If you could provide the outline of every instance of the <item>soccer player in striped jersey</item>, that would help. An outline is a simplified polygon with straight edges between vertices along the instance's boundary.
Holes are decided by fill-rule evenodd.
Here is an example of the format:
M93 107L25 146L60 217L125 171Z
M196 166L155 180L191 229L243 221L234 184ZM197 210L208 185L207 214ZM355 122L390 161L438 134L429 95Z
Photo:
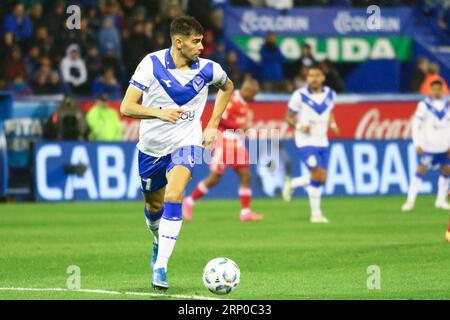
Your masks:
M336 94L331 88L323 85L325 78L323 70L319 66L315 65L309 68L307 77L308 87L294 91L288 104L288 111L286 115L286 120L290 125L296 129L295 141L298 148L300 160L306 165L310 172L310 177L302 176L286 180L283 192L283 199L290 200L294 188L302 186L305 187L308 194L311 211L311 217L310 221L313 223L328 223L329 221L322 213L320 204L323 187L326 181L329 156L329 152L328 129L331 128L337 135L339 131L332 112L334 107L334 103Z
M431 82L431 96L425 98L418 103L417 109L414 115L412 127L413 142L416 147L419 160L419 164L415 175L411 180L408 193L407 200L402 207L402 211L411 211L414 207L417 195L424 176L428 170L439 168L441 173L438 180L438 189L435 203L435 207L441 209L450 210L450 205L447 201L447 195L449 187L450 175L450 102L443 94L443 83L439 80Z
M206 148L211 148L217 138L217 130L219 123L233 90L233 85L220 65L210 60L199 58L202 48L203 28L195 18L183 16L173 20L170 26L172 47L146 55L136 69L121 105L121 112L126 116L141 119L137 148L139 149L139 173L145 205L144 210L148 227L154 236L154 243L151 264L153 272L152 281L153 288L164 290L168 288L167 273L168 261L174 249L182 224L182 198L186 187L191 178L194 164L202 161L202 145ZM203 134L200 121L207 99L209 85L214 85L220 89L217 95L213 113Z

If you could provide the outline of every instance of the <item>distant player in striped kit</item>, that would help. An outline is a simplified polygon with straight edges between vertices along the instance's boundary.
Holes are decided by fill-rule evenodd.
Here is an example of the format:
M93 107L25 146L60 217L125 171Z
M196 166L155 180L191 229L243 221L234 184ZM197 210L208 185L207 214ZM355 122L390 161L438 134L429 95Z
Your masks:
M323 214L321 210L321 199L323 187L326 181L327 177L329 154L328 130L331 128L335 134L340 133L333 114L336 94L331 88L323 85L325 78L325 74L320 66L315 65L309 68L307 79L308 87L294 91L288 104L288 111L286 115L286 122L296 129L295 141L298 148L300 161L306 165L310 172L310 177L306 176L302 176L291 179L287 178L283 190L283 197L286 201L290 201L294 189L298 187L304 187L308 194L311 211L311 216L310 221L313 223L328 223L329 221Z
M441 209L450 210L450 205L446 200L449 187L450 177L450 102L443 96L443 83L439 80L431 82L431 96L426 98L419 102L417 109L414 115L412 128L413 142L417 149L417 153L419 158L419 164L415 175L411 180L407 200L402 207L402 211L409 211L414 208L415 202L423 177L429 169L439 168L441 172L438 182L438 190L435 203L435 207Z
M246 130L248 121L248 103L253 101L259 90L259 84L255 79L245 80L240 90L236 90L233 94L219 124L219 130L222 134L222 138L218 140L213 151L213 157L210 166L210 175L199 183L190 196L186 197L183 201L183 216L185 220L192 220L194 204L214 186L219 183L227 167L232 166L240 178L240 185L238 191L241 203L240 221L252 221L264 219L263 217L250 209L250 204L252 195L252 191L250 187L250 180L249 159L244 139L233 130Z

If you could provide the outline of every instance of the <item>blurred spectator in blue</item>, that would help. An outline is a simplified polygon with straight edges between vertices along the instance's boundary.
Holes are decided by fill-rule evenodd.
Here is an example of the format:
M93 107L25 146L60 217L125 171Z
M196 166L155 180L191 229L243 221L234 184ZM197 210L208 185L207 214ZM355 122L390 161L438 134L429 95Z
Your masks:
M115 51L114 53L113 48L108 48L106 54L103 58L102 61L103 69L111 68L113 69L116 76L120 80L122 79L123 75L122 65L118 58L115 55ZM127 81L129 80L128 78Z
M60 77L57 70L52 67L52 61L49 56L43 56L40 60L40 66L34 78L33 85L33 93L37 95L42 95L57 94L62 92Z
M113 68L107 68L104 72L102 76L98 78L92 83L91 88L91 94L95 96L99 96L105 92L111 99L121 99L122 97L121 87L115 75Z
M268 32L265 39L265 42L260 51L261 60L260 63L260 67L261 69L260 74L263 90L268 91L278 91L282 90L282 86L284 82L283 64L285 60L280 50L276 44L276 35L272 32Z
M116 30L119 30L124 26L120 17L121 16L120 9L121 11L119 4L117 0L108 0L103 2L103 16L112 20L113 26Z
M86 66L88 74L88 79L89 83L91 83L100 75L103 68L102 58L100 56L98 47L95 45L93 45L88 48L88 53L86 59Z
M35 45L32 45L28 51L28 55L24 58L26 65L27 73L30 77L31 78L35 75L40 66L40 50L39 46Z
M87 75L87 71L86 67L85 62L81 57L79 46L77 44L73 44L68 46L66 51L66 55L61 61L60 70L64 83L69 87L71 92L80 95L86 94Z
M25 74L21 73L20 73L15 76L13 80L8 82L7 90L11 93L16 97L18 97L31 96L33 93L30 87L27 83Z
M450 1L447 1L445 5L440 14L439 19L439 26L445 31L449 33L450 33Z
M440 8L440 1L434 0L420 0L418 5L419 9L420 10L425 14L430 16L434 16L435 15L439 12Z
M238 63L238 56L236 51L234 50L230 50L227 55L227 59L224 68L230 80L232 80L236 87L240 87L242 78L242 74Z
M7 59L3 61L3 65L4 77L6 81L14 81L19 75L25 79L27 75L26 65L22 57L22 51L19 46L15 45L12 49L11 53Z
M33 34L33 26L30 17L26 14L24 5L21 3L17 3L14 7L13 12L7 15L4 21L4 30L7 32L12 32L16 40L21 42L30 38Z
M216 44L215 51L210 55L210 59L222 66L226 65L227 60L227 56L225 44L221 41Z
M106 54L108 49L112 49L115 56L121 59L121 42L120 35L118 31L114 25L114 23L111 17L106 17L103 21L102 27L100 29L99 34L100 54L104 57Z

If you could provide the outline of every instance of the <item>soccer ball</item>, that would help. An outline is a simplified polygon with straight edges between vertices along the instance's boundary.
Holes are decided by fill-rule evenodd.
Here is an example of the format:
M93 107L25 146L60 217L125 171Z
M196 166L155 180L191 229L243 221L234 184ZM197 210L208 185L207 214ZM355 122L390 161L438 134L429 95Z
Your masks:
M207 264L204 269L203 274L203 280L204 284L208 290L215 294L222 295L228 294L232 291L239 285L240 279L240 272L239 268L235 262L230 259L224 257L221 257L210 260Z

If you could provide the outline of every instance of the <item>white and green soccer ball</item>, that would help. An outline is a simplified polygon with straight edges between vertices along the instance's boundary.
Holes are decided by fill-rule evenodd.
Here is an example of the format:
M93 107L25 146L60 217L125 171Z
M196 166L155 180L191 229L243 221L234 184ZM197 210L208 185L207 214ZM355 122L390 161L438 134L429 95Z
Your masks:
M231 292L236 289L240 282L240 270L236 263L232 260L224 257L220 257L211 260L207 264L204 269L203 274L203 280L204 284L208 290L216 294L221 295L229 294Z

